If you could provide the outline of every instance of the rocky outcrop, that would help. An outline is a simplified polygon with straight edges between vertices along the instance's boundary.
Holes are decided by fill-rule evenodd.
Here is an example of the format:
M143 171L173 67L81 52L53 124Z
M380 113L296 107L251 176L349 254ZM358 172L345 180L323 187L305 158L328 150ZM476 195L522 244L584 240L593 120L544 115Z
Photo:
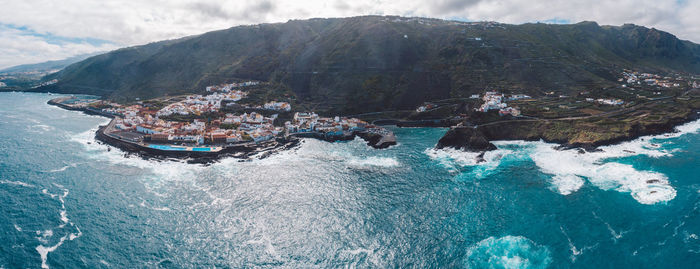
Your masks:
M396 145L396 139L394 133L381 134L370 132L358 132L357 135L366 141L368 145L372 147L378 149L382 149L390 147L388 146Z
M440 149L447 148L453 148L468 151L484 151L495 150L496 146L489 142L482 132L473 127L465 126L456 126L451 128L446 133L438 142L436 148Z

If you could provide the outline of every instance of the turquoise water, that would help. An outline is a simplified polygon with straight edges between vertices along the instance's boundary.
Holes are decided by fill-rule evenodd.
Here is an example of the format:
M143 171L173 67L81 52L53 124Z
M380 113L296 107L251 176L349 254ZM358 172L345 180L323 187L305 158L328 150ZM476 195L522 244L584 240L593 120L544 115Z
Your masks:
M161 150L176 151L185 151L188 149L181 147L175 147L167 145L149 144L148 147ZM194 147L193 146L192 151L211 151L212 149L213 148L207 147Z
M361 140L333 144L307 138L299 148L259 160L245 161L230 158L209 166L141 160L94 142L94 130L109 120L45 105L52 96L41 94L0 93L0 268L79 268L193 268L230 267L320 268L337 267L382 268L470 268L693 268L700 262L700 136L697 122L683 127L683 134L639 140L605 148L603 153L579 155L573 151L557 151L543 142L498 142L499 149L485 155L486 163L474 163L474 154L430 150L446 129L394 128L399 145L385 150L372 150Z
M213 148L205 147L196 147L191 149L194 151L211 151L212 149Z

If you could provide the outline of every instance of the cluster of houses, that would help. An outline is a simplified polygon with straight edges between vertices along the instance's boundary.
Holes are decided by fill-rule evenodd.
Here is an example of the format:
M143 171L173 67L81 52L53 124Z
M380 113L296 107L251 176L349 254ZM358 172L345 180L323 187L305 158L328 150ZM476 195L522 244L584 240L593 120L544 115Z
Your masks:
M51 79L53 80L46 81L39 84L33 87L32 88L32 89L37 88L44 86L52 85L58 82L58 80L56 79Z
M346 132L351 132L357 130L364 130L369 127L373 127L366 122L355 118L349 118L336 116L332 118L326 117L321 117L313 112L296 112L294 115L293 120L285 122L285 127L290 134L315 132L322 133L329 135L342 135Z
M529 96L521 94L509 95L511 96L507 97L503 94L493 91L489 91L484 94L482 98L484 102L479 108L476 108L476 111L483 112L487 112L490 110L498 110L501 116L509 115L516 116L520 116L520 110L516 108L510 107L503 101L510 100L514 100L530 98Z
M613 105L615 106L624 104L624 101L620 99L605 99L601 98L597 99L590 98L586 98L586 101L591 102L596 102L600 104L607 105Z
M284 132L284 128L273 126L278 114L267 117L256 112L237 114L228 113L221 117L204 119L195 119L191 122L180 122L164 120L166 116L175 115L199 115L209 112L219 112L224 101L231 102L238 101L247 96L246 92L236 89L239 87L257 85L257 82L245 82L206 87L210 95L189 95L184 100L166 106L156 111L141 105L122 106L115 103L104 103L99 106L106 107L102 111L116 116L114 126L118 131L139 133L148 138L153 142L199 144L216 144L246 142L260 142L271 139ZM268 103L271 110L291 111L291 107L288 103L273 101Z
M152 142L181 143L201 144L210 143L216 144L223 143L233 143L254 141L259 142L271 139L283 132L285 128L273 126L276 115L269 117L253 112L239 115L227 114L223 117L215 119L195 119L191 122L183 122L167 121L159 118L157 113L138 105L134 106L104 109L104 111L113 113L122 117L115 118L115 128L120 131L127 131L139 133L148 136Z
M232 90L224 92L216 92L212 94L204 96L200 95L193 95L187 96L185 100L171 104L163 108L155 114L160 117L172 115L174 114L185 115L193 114L198 115L210 112L216 112L220 110L223 101L235 102L240 100L246 96L246 92L238 90Z
M208 86L204 89L208 92L230 92L237 88L250 86L254 86L259 84L259 82L255 81L245 81L247 82L235 83L231 83L218 85Z
M287 102L271 101L269 102L268 102L263 105L263 109L270 110L279 111L283 111L287 112L291 111L291 105Z
M209 112L219 112L223 101L234 102L238 101L245 97L246 93L235 88L243 86L256 85L252 82L206 87L209 95L195 95L187 96L185 100L168 105L156 111L146 106L138 105L124 106L114 103L101 103L102 111L116 116L114 126L116 132L136 133L154 143L187 144L230 144L246 142L260 142L273 139L283 134L317 133L327 135L343 135L356 130L365 130L372 127L365 122L355 118L336 117L332 118L320 117L314 112L299 112L295 113L292 121L286 121L284 127L275 126L274 122L278 117L277 113L268 117L262 114L254 112L240 114L228 113L219 117L203 119L195 119L191 122L182 122L165 120L166 116L175 115L199 115ZM271 101L264 104L261 108L266 110L285 111L291 111L291 105L286 102Z
M670 77L663 77L659 75L655 74L647 73L642 73L635 71L627 70L622 71L622 78L617 80L621 82L625 82L628 84L623 84L623 87L627 87L627 86L632 84L654 86L658 86L666 88L674 87L678 87L681 85L678 83L673 81L674 79ZM682 80L680 77L675 80Z

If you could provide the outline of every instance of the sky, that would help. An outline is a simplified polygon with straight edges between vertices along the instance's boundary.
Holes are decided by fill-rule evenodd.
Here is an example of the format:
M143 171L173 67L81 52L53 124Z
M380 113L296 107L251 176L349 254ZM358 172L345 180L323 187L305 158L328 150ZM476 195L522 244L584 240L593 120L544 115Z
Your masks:
M493 21L516 24L532 22L561 23L574 23L586 20L595 21L602 25L621 25L625 23L632 23L667 31L683 39L700 43L700 0L433 0L427 1L405 0L332 0L327 1L311 0L202 0L198 1L182 0L144 0L138 1L116 0L4 0L0 4L0 69L20 64L58 60L81 54L113 50L122 47L145 44L151 42L182 37L235 26L263 23L282 22L293 19L344 17L363 15L395 15L417 17L427 17L468 21Z

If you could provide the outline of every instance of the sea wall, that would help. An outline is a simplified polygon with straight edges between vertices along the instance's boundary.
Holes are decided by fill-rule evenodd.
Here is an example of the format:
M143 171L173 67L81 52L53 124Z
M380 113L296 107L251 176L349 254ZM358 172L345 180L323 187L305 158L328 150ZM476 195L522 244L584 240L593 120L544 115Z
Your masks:
M95 136L97 140L106 144L113 146L129 153L136 154L144 158L163 159L187 159L191 163L210 163L225 157L247 158L259 153L264 153L259 157L266 157L275 151L290 149L298 145L300 140L293 138L280 138L256 144L251 144L227 146L220 151L215 152L199 151L175 151L155 149L130 142L121 140L104 133L106 126L100 126Z

